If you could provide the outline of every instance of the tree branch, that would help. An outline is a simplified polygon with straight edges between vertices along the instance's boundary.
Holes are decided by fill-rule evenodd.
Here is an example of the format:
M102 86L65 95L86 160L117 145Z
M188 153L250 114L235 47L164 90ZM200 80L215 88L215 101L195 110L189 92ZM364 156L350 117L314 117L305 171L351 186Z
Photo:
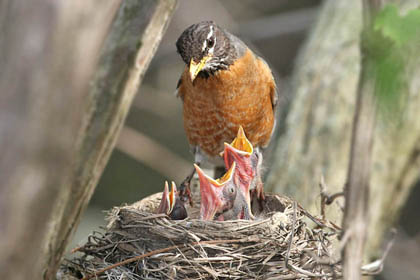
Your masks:
M46 246L48 257L46 268L45 277L49 279L53 278L66 246L80 219L81 215L86 207L114 147L133 99L137 91L142 78L156 50L175 8L176 0L143 1L131 0L123 1L104 44L100 57L99 64L89 95L89 103L83 117L83 126L77 138L77 160L74 166L72 178L66 185L62 186L59 201L53 210L54 215L51 229L46 239Z
M348 175L348 179L345 190L345 199L346 203L345 207L343 223L343 229L351 233L343 252L343 273L344 279L360 279L360 268L363 260L364 246L366 240L368 225L368 208L369 190L373 137L375 121L375 81L372 77L368 55L362 55L363 59L362 65L361 78L359 84L352 138Z
M74 136L80 127L82 113L81 109L88 93L88 84L94 70L98 58L97 54L119 2L89 1L57 1L35 0L30 2L23 0L2 0L0 4L0 62L1 66L0 77L0 168L0 261L0 279L41 279L41 263L45 257L42 251L42 243L48 230L48 224L60 191L71 174L71 166L75 159Z

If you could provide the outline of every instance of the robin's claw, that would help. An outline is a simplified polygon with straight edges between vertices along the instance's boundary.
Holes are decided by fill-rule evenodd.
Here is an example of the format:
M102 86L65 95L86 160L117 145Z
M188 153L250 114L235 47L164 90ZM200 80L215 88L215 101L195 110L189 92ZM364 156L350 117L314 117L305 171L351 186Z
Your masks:
M191 190L190 185L191 185L191 181L195 173L195 169L193 169L193 170L184 180L180 185L178 195L179 197L184 203L189 202L190 206L193 207L194 205L191 194Z

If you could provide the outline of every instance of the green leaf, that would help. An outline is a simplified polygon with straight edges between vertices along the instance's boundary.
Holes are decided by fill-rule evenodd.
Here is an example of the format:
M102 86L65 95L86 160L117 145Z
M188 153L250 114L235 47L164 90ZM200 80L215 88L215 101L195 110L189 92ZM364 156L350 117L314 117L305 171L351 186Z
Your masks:
M408 11L406 15L400 16L399 10L397 6L393 4L389 4L384 7L377 15L374 21L374 30L382 33L384 37L390 38L397 46L405 45L416 38L418 38L420 34L420 9L415 9Z

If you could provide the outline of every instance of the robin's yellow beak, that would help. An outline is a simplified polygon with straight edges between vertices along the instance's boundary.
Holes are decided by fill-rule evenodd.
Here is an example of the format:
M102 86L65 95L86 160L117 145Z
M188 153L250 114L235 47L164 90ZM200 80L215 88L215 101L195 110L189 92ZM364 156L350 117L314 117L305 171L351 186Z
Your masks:
M197 63L192 59L191 60L189 68L190 78L191 76L191 81L193 82L201 70L203 69L207 62L210 58L210 56L204 56L201 60L201 61Z

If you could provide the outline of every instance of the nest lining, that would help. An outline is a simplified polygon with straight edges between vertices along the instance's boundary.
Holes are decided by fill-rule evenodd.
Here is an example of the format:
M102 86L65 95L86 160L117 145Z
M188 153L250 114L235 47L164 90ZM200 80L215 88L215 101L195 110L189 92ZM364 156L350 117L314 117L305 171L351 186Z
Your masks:
M308 227L305 221L306 212L290 199L276 195L270 195L264 207L266 212L260 213L259 218L253 221L240 220L219 222L190 219L179 221L172 221L162 214L153 214L135 205L114 208L109 216L110 224L104 233L94 232L83 246L76 249L84 255L65 261L60 271L61 275L71 275L77 279L191 279L306 279L310 278L329 279L335 278L341 274L341 267L338 263L333 264L319 261L324 258L330 258L333 250L332 241L338 237L339 231L327 226L315 229Z

